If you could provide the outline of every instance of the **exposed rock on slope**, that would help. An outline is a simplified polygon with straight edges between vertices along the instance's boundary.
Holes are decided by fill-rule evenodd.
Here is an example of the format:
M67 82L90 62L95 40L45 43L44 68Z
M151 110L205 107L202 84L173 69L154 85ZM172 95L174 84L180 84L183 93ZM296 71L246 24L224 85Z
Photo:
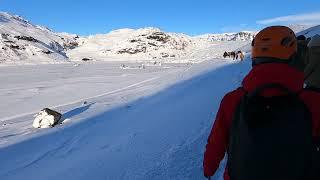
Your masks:
M250 41L254 38L255 34L255 32L245 31L242 32L234 33L215 34L207 34L199 36L197 36L201 39L202 39L214 42L215 41Z
M53 32L47 28L40 26L31 24L28 20L26 20L19 16L13 15L6 13L0 12L0 35L1 33L0 42L0 62L17 63L24 63L61 62L65 62L68 58L65 51L69 49L70 46L74 48L78 45L75 42L74 37L70 37L73 35L62 34L58 34Z
M159 29L155 28L144 28L135 30L131 29L122 29L110 32L111 33L106 34L91 36L85 39L83 45L70 52L69 55L76 58L76 59L80 59L86 55L82 52L86 52L95 56L99 55L99 58L129 58L146 59L144 60L153 59L170 58L183 57L191 52L187 51L193 49L196 45L192 38L188 36L183 34L169 33L164 32Z

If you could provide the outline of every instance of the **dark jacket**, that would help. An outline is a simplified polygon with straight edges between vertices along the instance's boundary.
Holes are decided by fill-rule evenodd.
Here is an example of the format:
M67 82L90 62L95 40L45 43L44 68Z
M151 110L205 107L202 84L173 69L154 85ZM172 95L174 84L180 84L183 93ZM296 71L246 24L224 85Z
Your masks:
M306 40L298 40L298 49L297 54L293 59L291 63L291 65L300 71L303 72L307 63L308 55L308 49L307 44L308 46L308 41Z
M309 86L312 86L318 88L320 88L320 41L318 45L312 45L312 43L309 47L308 54L308 59L306 67L304 71L306 80L305 79L305 83Z

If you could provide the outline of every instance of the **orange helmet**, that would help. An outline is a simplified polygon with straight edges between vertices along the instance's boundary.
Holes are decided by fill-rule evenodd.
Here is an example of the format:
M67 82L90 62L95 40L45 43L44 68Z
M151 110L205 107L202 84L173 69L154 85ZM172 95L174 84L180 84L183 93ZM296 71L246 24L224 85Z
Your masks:
M290 28L283 26L272 26L264 29L259 32L254 39L252 43L252 58L273 58L287 60L291 59L293 56L297 51L297 40L295 34Z

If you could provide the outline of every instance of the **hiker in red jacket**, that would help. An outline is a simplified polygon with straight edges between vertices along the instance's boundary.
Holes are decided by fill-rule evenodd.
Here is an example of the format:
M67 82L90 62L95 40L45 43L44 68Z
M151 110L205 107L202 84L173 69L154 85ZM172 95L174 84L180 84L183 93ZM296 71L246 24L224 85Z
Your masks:
M209 178L214 175L229 148L230 142L230 135L232 124L233 126L234 115L240 103L243 96L256 90L257 88L267 84L279 84L292 92L297 94L310 112L312 125L312 137L314 142L319 141L320 133L320 93L303 89L304 83L304 74L295 69L288 64L293 59L297 52L297 42L296 37L293 31L287 27L281 26L273 26L264 29L258 33L252 43L252 60L253 68L244 79L241 87L225 95L225 96L221 102L220 107L215 119L213 127L209 136L205 151L203 164L204 176ZM284 92L276 88L272 88L264 90L261 96L266 97L272 97L284 95ZM224 180L230 180L228 163L224 173Z

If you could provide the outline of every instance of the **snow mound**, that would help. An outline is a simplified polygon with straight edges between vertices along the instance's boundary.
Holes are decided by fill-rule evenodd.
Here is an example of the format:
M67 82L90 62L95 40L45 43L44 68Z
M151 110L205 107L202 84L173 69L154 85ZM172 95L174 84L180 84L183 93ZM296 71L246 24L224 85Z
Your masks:
M34 116L35 118L33 122L33 127L36 128L50 128L54 126L59 123L60 120L62 115L59 113L50 109L46 108L42 110L39 113Z
M36 113L35 118L33 123L33 127L36 128L49 128L53 127L54 123L55 123L54 118L54 116L53 115L49 115L47 112L42 110L43 111L40 111L37 115Z

